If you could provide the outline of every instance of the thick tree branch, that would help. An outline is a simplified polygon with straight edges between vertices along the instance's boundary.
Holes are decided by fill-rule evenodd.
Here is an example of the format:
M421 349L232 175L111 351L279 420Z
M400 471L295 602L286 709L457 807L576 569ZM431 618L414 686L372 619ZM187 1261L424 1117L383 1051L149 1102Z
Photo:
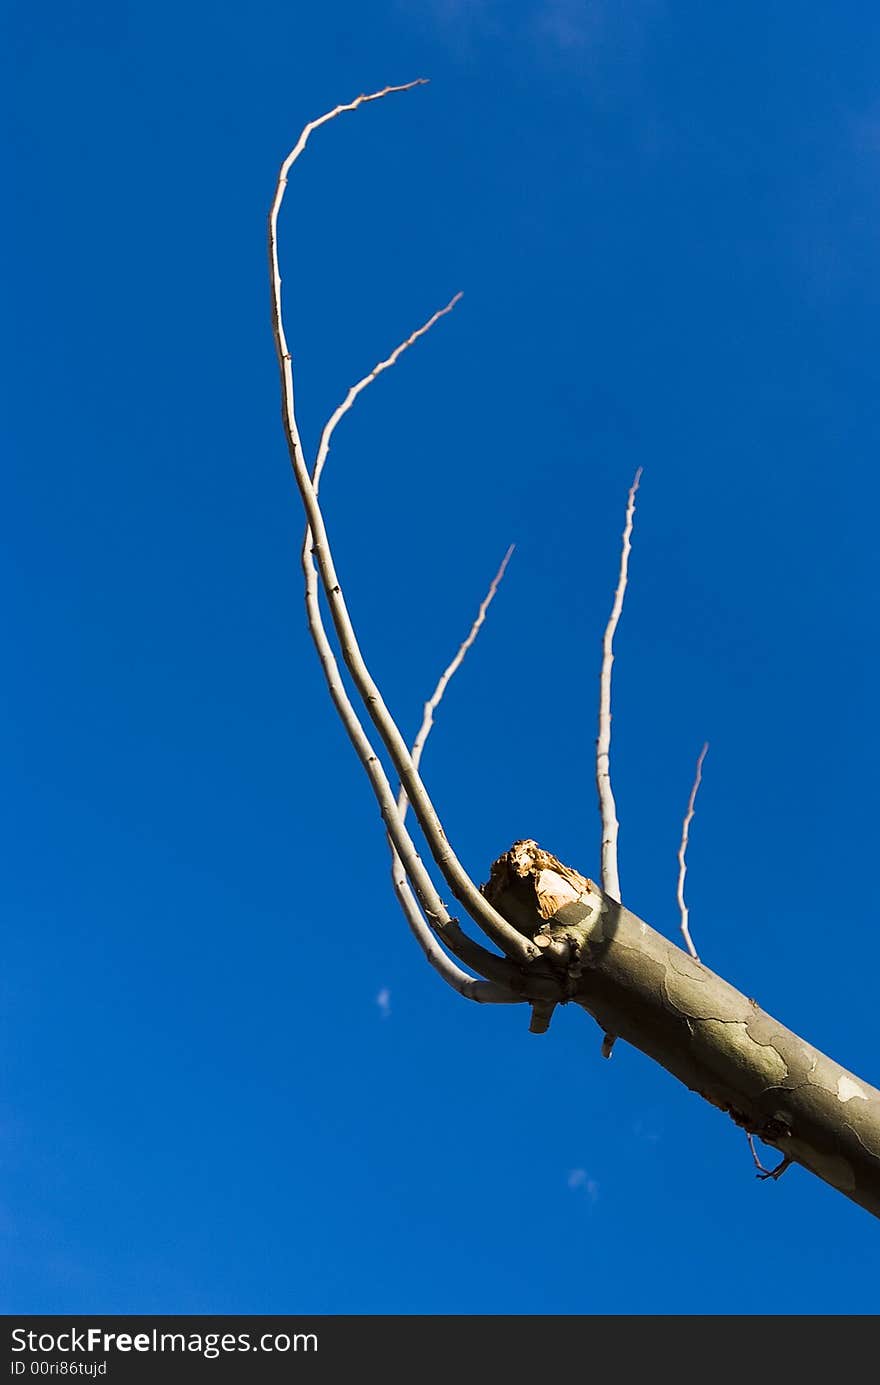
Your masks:
M569 997L595 1017L603 1031L615 1033L649 1056L746 1130L880 1217L880 1092L820 1052L763 1011L755 1000L748 998L601 891L593 883L529 841L521 841L495 863L485 892L519 929L551 938L568 957Z
M268 235L273 329L281 383L282 418L292 466L314 540L313 550L346 666L400 778L437 865L457 899L465 907L473 920L507 955L522 963L540 958L540 951L506 922L482 896L453 851L432 802L412 762L408 748L364 660L337 575L323 517L305 460L295 414L292 362L283 324L277 226L290 168L303 149L311 131L343 111L394 91L406 90L419 83L413 83L388 89L340 107L306 126L296 146L282 163L268 222Z

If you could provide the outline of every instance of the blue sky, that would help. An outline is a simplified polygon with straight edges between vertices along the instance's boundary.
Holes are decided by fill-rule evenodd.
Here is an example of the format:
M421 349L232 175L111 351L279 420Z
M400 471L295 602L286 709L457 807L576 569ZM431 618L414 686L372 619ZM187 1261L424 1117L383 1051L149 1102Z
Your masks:
M844 1065L877 1082L878 597L880 233L880 15L874 5L706 4L569 0L222 5L12 0L2 61L8 140L4 362L3 699L4 850L2 1307L6 1312L861 1313L877 1311L878 1238L870 1216L797 1168L775 1186L757 1183L741 1132L631 1048L601 1061L599 1031L581 1011L559 1012L547 1037L529 1036L523 1009L467 1006L428 971L394 906L377 810L325 696L304 627L296 558L302 523L280 428L265 267L264 222L278 166L305 121L362 91L427 75L430 86L365 108L319 132L292 177L282 228L287 318L308 445L348 387L459 288L465 299L340 425L323 492L341 570L370 662L407 733L510 542L518 548L485 630L442 707L423 769L459 853L477 880L514 840L527 835L586 873L597 872L598 827L592 773L599 644L614 585L626 488L643 465L629 593L617 645L613 755L624 901L661 931L676 932L676 846L698 749L711 741L688 858L691 923L703 960Z

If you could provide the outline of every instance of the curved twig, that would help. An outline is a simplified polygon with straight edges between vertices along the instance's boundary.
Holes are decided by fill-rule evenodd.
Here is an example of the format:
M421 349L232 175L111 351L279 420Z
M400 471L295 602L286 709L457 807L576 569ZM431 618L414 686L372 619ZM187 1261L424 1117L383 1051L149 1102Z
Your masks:
M433 726L433 715L443 698L447 685L458 669L475 641L485 619L486 613L493 600L514 550L515 545L510 545L506 552L485 596L478 609L477 615L466 638L453 659L441 675L431 696L425 704L423 719L412 746L412 758L414 766L418 769L426 741ZM401 787L398 796L398 807L405 818L408 803L406 791Z
M438 866L454 894L480 928L510 956L523 963L537 959L541 952L488 904L452 850L435 809L413 765L409 751L363 658L334 565L323 517L304 457L295 413L291 355L284 331L281 300L281 279L276 228L290 168L303 149L311 131L343 111L352 110L365 101L420 84L415 82L365 96L338 108L306 126L295 147L282 163L268 220L268 235L273 327L281 384L282 418L292 466L314 541L313 550L346 665L395 767Z
M702 766L709 747L708 742L703 745L697 761L695 777L691 790L684 820L678 854L679 870L677 896L681 919L680 927L690 954L694 959L699 960L689 929L689 912L685 900L684 890L686 873L686 855L689 838L689 828L694 815L696 798L702 779Z
M358 396L382 373L394 365L403 353L430 330L440 318L450 313L463 296L462 292L457 292L445 307L437 311L393 351L390 356L377 364L370 373L349 389L345 399L332 414L322 430L312 480L317 492L333 434L342 417L350 410Z

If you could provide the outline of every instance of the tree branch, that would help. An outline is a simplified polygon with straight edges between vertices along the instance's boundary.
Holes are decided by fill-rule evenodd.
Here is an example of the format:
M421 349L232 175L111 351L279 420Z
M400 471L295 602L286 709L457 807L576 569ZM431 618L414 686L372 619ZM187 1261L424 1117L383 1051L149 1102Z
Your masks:
M307 622L334 705L358 757L366 771L383 816L392 855L392 876L395 892L407 922L430 964L453 989L468 999L485 1003L512 1003L523 999L502 982L519 982L519 976L505 959L494 955L468 938L446 911L404 825L405 812L396 803L390 783L349 698L322 620L318 588L318 576L311 552L311 530L307 526L301 552L301 564L304 576ZM324 430L312 481L317 496L320 480L320 469L327 457L330 436L342 415L350 408L357 394L442 314L436 315L347 395L345 405L336 410ZM421 911L401 858L406 861L424 908L447 947L485 976L495 976L495 981L476 980L456 966L439 945Z
M481 929L508 955L522 963L538 959L541 951L514 929L484 899L453 851L433 804L415 768L408 749L363 658L335 568L325 524L304 456L295 413L292 362L283 324L277 226L290 168L302 151L311 131L341 112L394 91L409 90L416 82L362 97L331 112L306 126L297 144L282 164L268 221L268 236L273 328L281 383L282 417L291 463L314 540L313 550L346 666L399 776L436 862L453 893Z
M593 883L529 841L521 841L495 863L487 890L496 906L525 931L540 930L579 958L580 971L571 998L589 1012L605 1032L617 1034L667 1069L684 1084L727 1113L743 1129L779 1150L784 1160L797 1163L880 1217L880 1092L823 1054L762 1010L755 1000L748 998L600 890Z
M320 117L306 124L301 133L299 139L282 164L279 174L273 210L276 219L283 197L288 174L293 164L302 154L311 135L315 130L344 113L356 110L360 105L381 99L388 95L407 91L429 82L427 78L419 78L405 84L387 86L380 91L369 94L361 94L348 103L340 104ZM277 259L274 268L279 282Z
M396 836L418 881L424 905L446 945L484 974L507 975L510 966L462 934L433 890L433 883L422 867L410 837L405 833L406 799L397 802L398 823L386 833L392 860L392 881L396 896L410 930L432 966L450 986L465 998L486 1003L518 1003L523 998L499 983L474 979L455 965L443 951L426 920L394 842ZM384 815L391 819L391 787L346 692L321 617L315 566L311 556L311 528L306 527L301 557L305 581L308 625L322 664L332 699L362 763L366 767ZM351 389L323 428L311 481L317 495L334 430L362 392L455 305L462 295L458 294L442 309L437 312Z
M305 581L307 620L332 700L357 755L365 769L378 802L402 881L401 888L395 880L395 889L408 924L429 962L450 986L466 998L483 1002L506 1002L522 999L506 983L518 984L519 974L507 960L489 952L466 937L444 906L405 828L390 784L348 696L323 624L318 596L317 575L307 544L301 553ZM402 864L402 858L415 884L424 908L434 927L453 952L488 977L494 977L494 982L476 980L456 966L445 954L422 916Z
M686 848L706 747L702 750L682 832L678 897L689 956L621 906L617 860L618 825L610 775L612 645L625 595L639 468L629 492L617 588L603 643L596 776L603 827L601 864L604 891L529 841L519 842L493 865L490 881L479 892L453 853L418 773L422 750L445 687L472 643L504 568L497 576L469 636L439 681L411 753L407 748L363 660L338 581L317 492L333 431L360 392L453 305L454 299L351 390L324 428L313 477L305 461L295 414L292 365L282 319L277 225L289 171L314 129L360 104L421 84L414 82L356 98L308 124L282 165L268 223L273 326L281 383L282 415L291 463L309 524L302 554L309 625L333 701L371 782L388 832L403 911L432 964L456 990L474 1000L530 1000L533 1032L545 1030L556 1002L573 1001L592 1014L610 1042L619 1034L731 1117L748 1133L762 1178L775 1179L792 1163L798 1163L880 1217L880 1093L811 1047L698 961L690 938L684 894ZM452 889L485 933L509 954L501 958L468 938L447 912L404 824L409 800L435 859ZM348 695L320 613L319 574L346 664L402 782L399 803ZM453 954L490 980L488 984L467 975L448 958L419 911L419 900L438 936ZM780 1151L783 1159L773 1171L761 1167L754 1149L755 1136Z
M454 658L441 675L431 697L425 705L423 721L412 747L413 764L418 768L425 743L433 725L433 713L441 702L448 683L460 666L478 634L513 551L512 544L508 549L484 599L469 633ZM392 882L397 898L414 934L421 942L423 930L431 938L393 841L389 835L387 839L391 854L391 872ZM466 990L455 984L455 988L470 998L480 1000L490 999L497 1002L521 1002L523 997L495 986L491 995L483 991L473 994L480 985L469 978L470 984ZM397 800L397 809L404 824L409 804L405 791L401 786ZM441 314L437 313L421 331L427 330ZM421 333L414 333L403 346L409 346ZM388 360L391 365L402 347Z

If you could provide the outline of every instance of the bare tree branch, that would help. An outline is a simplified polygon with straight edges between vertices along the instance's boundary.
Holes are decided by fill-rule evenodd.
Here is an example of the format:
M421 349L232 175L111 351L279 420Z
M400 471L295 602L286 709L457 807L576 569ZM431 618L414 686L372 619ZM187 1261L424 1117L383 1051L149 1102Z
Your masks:
M689 929L689 912L685 900L684 889L686 873L686 854L689 838L689 828L694 815L696 797L701 783L703 763L708 749L708 743L705 743L697 760L695 776L688 802L687 811L683 822L681 838L678 854L679 870L677 896L681 918L681 928L688 950L693 958L699 960Z
M284 161L280 170L273 209L276 217L283 197L290 168L303 152L312 133L318 128L343 113L353 111L363 104L377 100L391 94L408 91L417 86L427 84L428 79L420 78L401 85L390 85L379 91L369 94L361 94L351 102L338 105L330 111L305 125L297 142ZM276 276L280 283L280 277L276 260L274 267Z
M431 697L425 705L423 721L412 747L413 764L418 768L425 743L433 725L433 713L441 702L448 684L476 639L513 551L513 544L508 549L484 599L469 633L452 661L443 672ZM391 859L391 876L395 893L410 927L432 961L423 940L423 934L436 946L411 888L400 857L390 836L388 836ZM446 979L462 994L477 1000L491 1000L496 1003L521 1001L522 997L498 986L490 987L491 993L479 989L490 983L478 983L467 977L465 987L458 978L466 976L456 968L459 975L453 979L444 973ZM398 794L397 807L403 824L409 806L405 790L401 787ZM415 333L403 346L410 345L420 333ZM427 330L440 314L436 314L422 331Z
M614 899L620 901L620 888L617 851L619 827L610 775L611 711L611 680L614 657L613 641L622 610L628 577L628 569L636 494L642 473L639 466L629 492L622 541L619 577L612 608L603 639L603 657L600 678L599 719L596 751L596 780L602 824L601 855L601 879L603 891Z
M345 729L367 773L380 807L401 879L401 888L395 878L395 888L408 924L430 963L453 989L469 999L485 1002L506 1002L522 999L503 983L519 979L516 971L507 960L489 952L465 936L443 905L402 821L391 786L347 694L323 624L318 596L317 573L309 551L305 549L302 556L306 590L306 608L309 629L316 647L330 694ZM416 883L424 907L438 932L453 952L485 975L495 977L495 982L476 980L456 966L445 954L422 916L401 861L401 855L406 860L410 874Z
M391 786L347 695L321 618L316 569L311 556L311 530L307 525L301 557L305 581L308 625L322 664L334 704L371 779L381 806L390 813ZM390 831L386 834L392 858L392 881L395 893L411 931L433 967L451 987L466 998L482 1002L517 1003L523 999L504 986L470 977L447 957L423 915ZM414 845L410 842L409 862L419 878L422 895L440 936L460 956L463 949L476 970L490 971L510 966L462 935L433 891L433 885L426 871L420 876ZM350 410L360 393L434 325L439 318L450 312L462 294L457 294L446 307L437 312L351 389L323 428L311 481L317 495L333 432L343 416ZM396 805L400 821L396 834L402 843L407 800L403 794L403 805Z
M307 622L334 705L357 754L368 775L384 819L392 856L392 876L395 892L409 926L431 965L453 989L466 998L485 1003L510 1003L523 998L499 982L503 979L519 979L508 961L487 951L465 936L443 905L404 825L404 817L395 800L391 785L347 694L324 624L320 608L317 570L311 553L311 530L307 527L301 553L301 564L304 576ZM442 949L423 916L400 857L404 856L424 906L438 933L453 952L486 976L496 976L496 981L476 980L456 966ZM319 450L319 461L326 461L330 436L336 423L358 395L350 389L345 408L337 409L322 435L323 450ZM317 495L321 475L316 462L312 480ZM360 383L363 388L379 373L379 367ZM404 346L416 339L427 327L412 335ZM401 348L383 366L399 356Z
M762 1163L756 1149L754 1137L751 1132L747 1131L747 1138L755 1165L757 1170L756 1177L762 1181L771 1180L777 1181L787 1169L792 1166L793 1160L785 1154L774 1169L768 1170Z
M391 881L406 921L428 960L450 986L469 1000L515 1003L523 998L503 986L474 979L449 960L424 917L390 832L386 834L391 852ZM368 772L381 779L381 797L386 800L391 788L345 691L324 627L317 592L317 572L312 560L312 533L307 524L302 550L302 566L305 577L309 628L325 669L333 665L334 676L327 680L335 706L346 724L355 734L355 749ZM324 425L311 481L317 495L335 428L365 389L397 360L459 302L461 294L457 295L408 337L351 389ZM442 918L437 915L438 900L432 900L438 931L448 946L455 940L460 955L463 942L476 970L490 968L503 961L463 936L450 940L450 919L441 903ZM436 707L449 680L473 642L514 548L509 549L465 643L435 689L431 703ZM402 788L398 799L399 827L398 836L401 840L408 802ZM413 749L413 759L417 766L421 755L421 747ZM421 745L428 732L423 729ZM420 883L425 893L425 880Z
M686 849L706 748L701 752L681 837L679 894L690 957L621 906L617 863L618 826L610 779L611 681L614 636L625 596L639 468L629 492L617 589L603 644L596 777L603 823L602 874L605 892L529 840L519 841L493 865L483 898L452 853L418 773L421 753L442 693L477 631L492 589L469 636L427 705L422 735L409 753L365 666L335 572L316 488L334 428L360 392L431 324L417 332L351 391L324 429L314 480L305 462L295 414L292 365L282 320L276 225L290 168L314 128L365 102L418 83L359 97L309 124L282 166L268 224L273 326L279 365L285 437L309 525L302 553L309 624L333 701L371 782L391 842L405 915L432 964L454 989L474 1000L530 1001L533 1033L544 1032L557 1002L577 1002L595 1018L605 1036L603 1052L609 1053L618 1033L724 1112L748 1133L759 1176L774 1181L796 1162L880 1217L880 1092L820 1053L699 962L690 939L684 895ZM467 937L447 912L403 822L407 798L447 880L484 932L510 954L501 958ZM319 574L346 664L401 779L400 805L348 695L321 616ZM437 935L452 953L495 985L470 978L448 958L419 911L420 901ZM782 1157L776 1169L765 1169L758 1158L753 1136L778 1149Z
M402 826L389 782L349 700L321 619L315 569L311 557L311 532L308 528L302 554L308 623L334 704L369 776L389 831ZM303 150L312 131L343 112L395 91L408 90L419 81L400 87L390 87L337 108L307 125L281 169L269 223L269 248L273 295L273 325L282 379L282 415L296 474L296 462L305 465L295 414L290 352L287 348L280 311L280 271L277 249L277 220L289 170ZM510 971L506 963L467 939L446 911L406 832L398 837L398 846L420 888L426 908L438 929L447 933L449 943L481 963L486 974ZM447 959L414 907L419 926L414 930L430 961L453 987L475 999L490 999L494 987L470 978ZM320 467L325 463L331 435L338 421L370 378L348 394L348 398L332 417L322 435ZM410 910L406 916L413 927L414 916ZM316 481L320 476L320 468L316 467Z
M603 636L603 656L600 677L599 718L596 748L596 780L602 826L600 868L603 892L620 902L620 886L618 864L618 847L619 825L610 774L611 712L612 667L614 662L613 643L622 610L628 579L628 569L636 494L642 473L639 466L629 491L622 541L618 582L609 619ZM604 1058L610 1058L617 1037L609 1031L604 1035L601 1052Z
M290 458L310 526L303 554L309 624L335 705L370 778L399 867L402 903L410 924L439 973L462 994L477 1000L530 1001L533 1033L545 1030L556 1002L576 1002L595 1017L611 1047L617 1033L730 1116L749 1136L760 1178L777 1179L794 1161L880 1217L880 1092L811 1047L698 961L689 936L684 898L685 854L706 748L701 753L681 837L679 896L690 957L619 903L616 812L610 781L612 643L625 596L639 468L629 493L618 584L603 644L596 777L603 823L602 874L605 892L529 840L518 842L494 864L483 898L450 850L417 768L443 687L427 705L422 738L409 753L365 666L337 579L314 481L305 462L295 415L291 358L282 323L277 223L289 170L314 128L363 103L418 83L362 96L309 124L283 165L268 222L273 324L281 379L282 414ZM437 864L481 928L511 954L502 958L469 939L447 912L402 820L409 799ZM349 698L320 614L319 573L345 661L401 780L401 806ZM418 332L351 391L322 434L321 466L326 460L331 433L358 393L417 338ZM450 952L497 985L485 985L453 966L421 917L416 896ZM752 1136L778 1149L783 1159L772 1171L761 1166ZM448 682L458 664L454 661L442 676Z
M290 168L303 149L311 131L343 111L396 90L409 90L416 82L358 98L345 106L340 106L306 126L296 146L282 163L268 221L268 235L273 327L281 383L282 417L291 463L314 540L313 550L345 662L404 787L436 863L453 892L477 924L505 953L523 963L541 956L539 949L505 920L480 893L451 848L438 815L415 768L407 746L363 658L335 568L325 524L304 456L295 413L292 362L283 324L277 226Z

